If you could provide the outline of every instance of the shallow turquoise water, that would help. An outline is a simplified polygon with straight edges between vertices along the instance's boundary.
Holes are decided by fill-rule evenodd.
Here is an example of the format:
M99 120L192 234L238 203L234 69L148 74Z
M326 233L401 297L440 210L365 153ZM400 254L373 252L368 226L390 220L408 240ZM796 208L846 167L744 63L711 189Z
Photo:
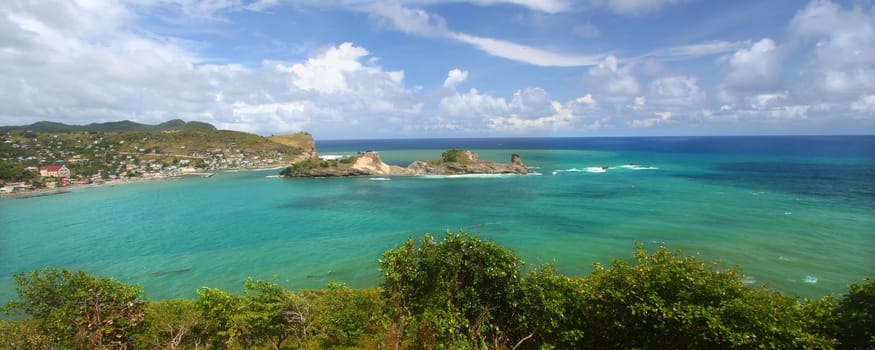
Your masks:
M459 178L397 177L385 182L368 178L324 179L283 179L271 177L276 171L223 172L210 179L192 178L76 190L71 193L36 198L0 200L0 301L14 297L13 272L34 270L47 265L82 269L142 285L150 298L193 297L196 289L205 285L239 292L246 277L277 279L290 288L318 288L330 281L342 281L359 288L379 284L378 260L382 251L399 245L405 238L463 229L515 250L530 265L556 261L562 273L587 274L593 262L608 263L612 257L630 258L636 241L650 248L661 245L740 267L753 281L805 297L844 292L849 284L875 275L874 152L835 155L788 152L759 155L748 152L675 152L648 148L547 149L499 147L474 149L484 159L505 161L513 150L543 175ZM380 151L385 162L403 165L417 159L439 158L440 150L414 148L417 144L403 144ZM329 145L326 153L356 151L345 144ZM588 172L586 168L610 166L604 173ZM649 169L622 168L632 162Z

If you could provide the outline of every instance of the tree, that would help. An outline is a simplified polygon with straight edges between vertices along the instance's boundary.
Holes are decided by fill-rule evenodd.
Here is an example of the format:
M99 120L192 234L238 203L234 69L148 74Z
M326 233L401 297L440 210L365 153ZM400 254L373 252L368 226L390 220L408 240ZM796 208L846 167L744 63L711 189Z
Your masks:
M19 299L11 301L7 306L7 310L22 312L32 316L38 329L46 336L62 345L79 348L109 348L120 349L129 347L133 336L140 327L145 315L143 309L142 288L118 282L111 278L95 277L84 271L72 272L66 269L46 268L26 274L20 273L15 274L16 289Z
M322 292L318 297L321 302L319 319L321 327L321 331L328 339L324 342L325 348L337 345L344 346L356 346L361 337L370 336L372 341L384 333L386 324L383 309L383 304L376 290L360 290L352 289L342 283L328 283L328 289Z
M840 343L840 348L847 349L875 349L875 280L867 279L863 283L853 284L849 287L849 292L840 300L836 309L835 321L837 330L837 337Z
M387 251L379 262L384 278L382 286L387 304L397 310L393 318L397 329L402 330L409 326L416 347L428 348L438 346L479 347L495 347L507 343L518 335L510 332L517 328L516 307L520 290L519 258L511 251L490 242L483 241L462 231L457 234L450 233L440 242L427 234L418 245L410 238L401 247Z
M310 307L311 303L305 296L286 290L274 282L248 279L244 284L245 292L243 296L238 296L213 288L203 288L199 290L196 305L206 323L205 330L211 345L217 347L229 347L233 342L246 349L259 345L268 344L275 349L279 349L287 338L294 337L298 348L306 348L314 321Z
M833 345L831 339L806 331L802 308L798 300L763 288L755 288L744 284L736 270L721 268L717 263L707 264L693 257L685 257L660 247L652 255L639 245L636 250L636 264L631 264L622 260L615 260L609 269L597 264L594 272L584 279L582 297L578 300L580 317L567 326L581 330L583 337L574 347L582 348L829 348Z
M13 350L46 349L50 349L52 345L51 339L41 331L36 323L33 319L25 319L17 321L0 320L0 348Z
M232 329L234 334L241 335L248 333L257 340L266 340L274 349L278 350L287 338L294 335L298 343L298 347L306 347L311 324L310 303L303 297L285 289L275 283L268 281L248 279L244 284L246 288L241 311L232 317Z
M189 346L196 348L200 346L203 341L202 329L204 325L204 321L195 306L194 302L190 300L175 299L149 302L146 306L146 317L143 331L138 338L138 343L141 348L162 349L169 349L174 350Z
M578 301L582 296L583 287L580 279L575 279L559 274L554 264L549 264L537 269L530 270L523 279L521 285L521 291L523 296L520 307L519 322L523 330L530 333L534 343L555 346L559 348L574 348L583 335L581 330L570 326L582 324L580 318L585 316L579 309Z
M231 344L231 334L229 330L231 323L231 316L240 310L241 298L216 288L205 287L198 290L195 305L201 316L204 321L203 332L208 345L218 348L224 348Z

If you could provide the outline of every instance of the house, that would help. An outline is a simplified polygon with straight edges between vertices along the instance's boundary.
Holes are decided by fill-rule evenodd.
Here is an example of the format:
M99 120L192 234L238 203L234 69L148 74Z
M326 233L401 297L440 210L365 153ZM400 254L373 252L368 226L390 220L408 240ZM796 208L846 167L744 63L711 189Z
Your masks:
M66 178L70 176L70 170L63 165L57 166L59 165L50 165L48 166L40 167L39 170L40 176L45 177Z

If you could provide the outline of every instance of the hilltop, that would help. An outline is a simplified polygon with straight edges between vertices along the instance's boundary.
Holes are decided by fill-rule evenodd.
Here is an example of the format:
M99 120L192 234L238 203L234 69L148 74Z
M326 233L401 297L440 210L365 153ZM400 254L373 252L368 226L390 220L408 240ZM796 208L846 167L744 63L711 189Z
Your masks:
M58 122L42 121L28 125L18 126L0 126L0 131L20 131L65 133L70 132L117 132L130 131L149 132L179 130L216 130L216 127L208 123L195 121L188 122L178 119L174 119L169 121L155 125L143 124L127 120L114 122L98 123L93 123L86 125L70 125Z

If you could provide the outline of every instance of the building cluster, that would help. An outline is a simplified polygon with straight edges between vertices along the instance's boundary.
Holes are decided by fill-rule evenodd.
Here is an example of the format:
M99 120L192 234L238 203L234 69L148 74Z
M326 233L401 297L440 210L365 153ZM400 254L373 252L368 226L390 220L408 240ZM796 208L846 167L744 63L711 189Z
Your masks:
M135 178L148 179L180 176L186 174L227 169L278 166L284 163L284 154L275 151L245 152L232 141L223 148L200 148L196 150L187 150L185 145L173 150L163 150L156 146L148 147L148 137L140 139L121 138L118 134L107 134L100 132L51 134L20 131L11 131L0 134L0 167L22 166L33 175L33 181L11 181L0 178L0 192L26 191L39 187L53 188L81 184L98 183L123 178Z

